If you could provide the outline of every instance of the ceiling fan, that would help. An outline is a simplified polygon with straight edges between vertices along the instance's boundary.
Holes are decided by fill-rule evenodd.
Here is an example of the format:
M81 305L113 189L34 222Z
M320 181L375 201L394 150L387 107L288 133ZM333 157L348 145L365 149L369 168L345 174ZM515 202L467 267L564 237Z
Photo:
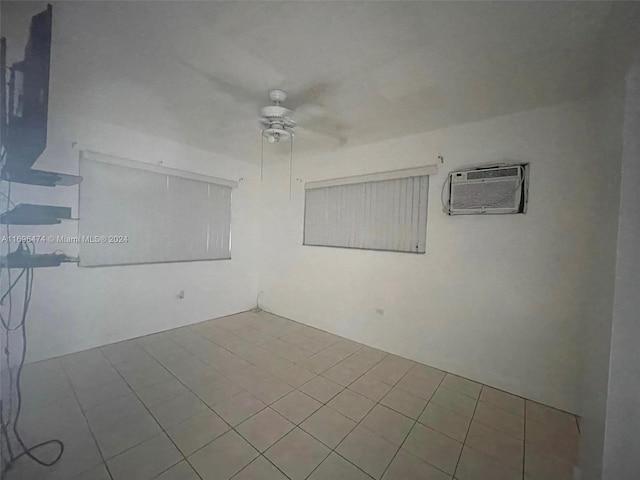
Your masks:
M325 83L314 83L309 86L300 88L295 91L286 91L281 88L275 88L269 91L269 98L274 104L260 109L260 124L262 128L264 137L271 143L275 143L282 139L291 138L292 134L316 134L343 145L347 142L350 128L334 116L329 114L326 102L330 89ZM197 66L179 59L180 64L215 85L218 91L229 95L242 104L250 103L258 107L264 104L263 98L264 93L244 86L240 82L210 73ZM282 105L289 97L289 108Z
M272 89L269 93L269 98L274 104L262 108L261 113L260 124L263 128L262 133L263 137L270 143L275 143L282 139L286 139L294 136L296 126L296 122L293 117L293 112L281 104L286 100L287 96L286 91L279 89Z

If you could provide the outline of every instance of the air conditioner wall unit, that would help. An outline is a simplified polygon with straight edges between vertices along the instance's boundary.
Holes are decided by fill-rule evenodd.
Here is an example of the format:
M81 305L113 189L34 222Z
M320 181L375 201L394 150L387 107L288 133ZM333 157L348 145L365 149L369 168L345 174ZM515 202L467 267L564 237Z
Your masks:
M514 164L497 166L477 167L473 169L451 172L448 179L449 193L449 198L444 210L450 215L479 214L501 214L526 213L528 198L528 164Z

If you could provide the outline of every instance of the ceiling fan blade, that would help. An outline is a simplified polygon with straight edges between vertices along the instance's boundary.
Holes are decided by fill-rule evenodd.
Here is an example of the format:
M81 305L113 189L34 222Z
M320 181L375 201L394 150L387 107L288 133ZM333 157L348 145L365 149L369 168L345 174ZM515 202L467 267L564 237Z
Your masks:
M327 119L321 121L317 120L306 122L301 126L297 126L297 130L302 133L320 134L320 135L334 139L338 141L340 145L346 144L348 140L348 136L349 128L344 124Z
M316 82L302 88L297 92L292 93L290 99L287 99L288 107L293 110L297 110L301 108L309 105L322 107L325 106L328 98L332 89L329 84L322 82Z
M213 84L219 92L225 93L231 96L239 102L244 103L260 104L264 103L264 92L259 92L253 91L236 83L233 83L213 74L181 59L177 62L182 66Z

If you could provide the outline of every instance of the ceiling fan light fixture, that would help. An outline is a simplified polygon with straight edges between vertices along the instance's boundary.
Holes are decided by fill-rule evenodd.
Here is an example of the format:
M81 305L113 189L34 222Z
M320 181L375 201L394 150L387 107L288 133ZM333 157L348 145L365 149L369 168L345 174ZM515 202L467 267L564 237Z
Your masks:
M272 126L272 127L264 129L262 133L269 143L275 143L282 139L287 139L293 136L294 134L293 130L284 126Z

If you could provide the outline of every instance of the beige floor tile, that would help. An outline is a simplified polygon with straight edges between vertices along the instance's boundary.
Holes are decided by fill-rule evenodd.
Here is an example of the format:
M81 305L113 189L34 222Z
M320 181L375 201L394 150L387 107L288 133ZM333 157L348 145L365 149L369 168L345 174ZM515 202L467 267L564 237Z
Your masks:
M381 364L392 366L396 368L402 369L405 373L418 363L403 357L397 355L387 354L380 363Z
M105 459L109 459L150 438L156 435L162 431L161 427L147 411L124 419L116 423L93 430L96 440Z
M163 473L154 480L200 480L200 478L190 465L186 461L182 461Z
M301 428L329 447L334 448L352 431L356 424L355 422L327 406L324 406L299 425Z
M428 463L449 474L453 475L462 448L462 444L432 429L417 423L412 430L403 445L404 449Z
M76 394L79 402L84 411L103 404L108 403L121 397L134 394L129 387L122 379L118 379L118 380L86 390L76 390ZM28 393L22 392L24 396L30 395ZM47 398L51 399L51 397L47 394Z
M118 372L112 367L105 358L107 363L99 366L94 366L91 364L79 364L72 367L65 367L70 382L75 390L81 390L94 388L105 384L117 381L122 378Z
M67 437L63 435L49 436L37 441L48 440L56 437L61 439L65 445L65 449L60 461L50 468L39 465L26 456L22 456L13 466L11 471L6 476L6 480L68 480L101 464L103 459L90 433L87 428L87 432L78 437ZM42 455L46 451L53 450L53 454L57 454L58 450L55 446L52 450L43 449L37 453ZM25 441L29 444L36 443L25 437ZM3 480L5 476L3 471Z
M121 454L107 461L113 480L148 480L153 478L181 460L182 456L168 437L163 432L132 448Z
M110 359L111 363L123 376L126 372L130 372L154 367L159 365L158 361L155 359L140 346L134 346L120 353L114 353Z
M286 476L281 472L272 464L262 456L259 456L250 464L233 477L233 480L288 480Z
M380 478L392 459L399 447L368 430L358 425L340 444L337 448L336 452L367 473L375 478Z
M413 419L417 419L427 403L427 401L402 390L397 388L392 388L383 398L380 403L400 413Z
M463 440L467 440L454 475L457 480L521 480L524 466L526 480L571 479L579 448L579 430L575 416L424 365L271 314L247 312L25 366L22 381L24 397L21 427L29 444L59 436L65 443L65 457L50 470L28 461L19 461L6 480L106 480L110 477L102 460L101 451L114 473L113 480L195 480L200 478L179 451L198 460L204 479L235 476L235 480L286 480L286 476L250 444L277 456L294 480L306 476L317 466L310 480L360 480L372 478L335 452L323 461L331 448L350 450L350 455L377 475L386 456L384 446L404 444L384 473L385 480L449 479L451 466ZM170 440L161 430L158 421L166 427ZM235 425L248 442L225 422ZM221 416L206 408L205 402Z
M190 392L186 393L160 404L154 406L149 409L160 425L165 429L167 429L182 422L207 409L207 407L197 396Z
M298 428L297 427L265 452L265 456L292 480L303 480L327 457L330 452L328 448L305 432Z
M232 374L228 375L228 378L245 389L258 382L265 380L271 380L275 378L267 371L259 367L251 366L251 367L237 371Z
M187 357L171 358L163 361L163 365L177 378L188 387L191 388L201 383L205 383L208 379L212 380L219 378L220 374L214 368L193 355Z
M349 385L354 382L357 378L361 376L360 373L345 366L341 364L338 364L321 373L323 374L321 375L345 387Z
M406 364L402 362L395 361L394 359L399 357L390 356L386 357L367 372L374 378L390 385L395 385L406 373L410 369L412 365Z
M437 369L423 364L415 364L407 373L408 375L430 380L437 382L440 382L445 378L446 372Z
M296 426L275 411L267 407L252 417L246 420L236 427L236 431L241 435L255 448L262 453Z
M141 401L149 408L163 403L184 394L188 392L188 389L174 377L169 380L152 385L141 389L136 392Z
M366 372L376 364L379 360L368 358L362 357L357 354L353 354L340 362L339 364L345 367L362 374Z
M418 397L428 400L432 397L440 384L440 380L422 378L410 375L405 375L396 385L396 387L406 391Z
M296 425L300 423L320 408L322 404L311 397L297 390L295 390L271 405L271 407Z
M474 420L510 435L522 439L524 438L524 417L514 414L508 412L491 404L479 400L474 415Z
M320 352L303 359L299 363L303 367L317 374L319 374L335 365L341 361L341 358L337 358L334 354L324 351Z
M295 388L297 388L307 382L314 378L317 374L284 359L280 359L275 363L277 364L271 366L269 371L275 376L289 385ZM282 360L284 364L279 361Z
M400 446L410 431L415 421L384 406L378 404L373 408L361 422L360 426L364 427L394 444Z
M564 431L555 429L551 426L545 424L541 424L532 420L526 420L526 434L525 443L538 449L545 450L551 454L559 457L573 464L577 464L578 460L579 444L580 437Z
M474 399L461 393L445 388L441 386L432 397L431 402L432 402L449 409L461 415L472 418L477 401Z
M83 473L78 476L73 478L73 480L111 480L111 477L108 472L106 468L105 464L101 464L88 471Z
M389 391L392 387L391 386L373 378L365 374L350 385L349 389L367 397L376 402L379 402Z
M173 378L171 373L161 365L155 363L155 365L141 369L136 369L134 370L121 372L122 375L131 388L137 391L138 390L151 385L169 380Z
M575 435L579 433L575 416L565 412L534 402L527 400L526 403L526 418L551 426L556 429Z
M270 343L264 344L265 348L266 348L274 353L306 368L304 362L308 357L312 355L310 351L303 349L292 344L287 343L280 339L275 339L270 341Z
M402 449L400 449L393 460L381 480L451 480L451 476L445 473Z
M337 454L332 452L312 474L307 480L371 480L371 477Z
M429 403L421 415L418 420L422 424L440 432L460 442L464 442L467 434L471 419L458 414L453 411L434 403Z
M313 328L311 332L303 333L313 339L323 343L328 347L334 344L339 341L341 337L322 330Z
M166 432L186 457L226 432L230 428L220 417L210 410L206 409L190 418L168 429Z
M343 390L344 387L336 383L321 376L318 376L309 382L301 386L299 390L314 398L322 403L326 403Z
M221 349L220 350L212 352L207 356L201 358L208 364L220 372L226 375L251 366L251 364L240 357Z
M479 398L482 388L482 384L475 382L453 374L447 373L441 384L445 388L459 392L475 399Z
M519 397L484 385L479 399L484 402L489 403L506 411L513 414L524 416L525 399Z
M527 445L525 455L524 469L527 474L537 480L573 480L573 463L551 454L549 451L541 449L531 445Z
M272 376L271 378L267 378L257 381L246 387L247 390L264 403L269 405L280 399L292 391L293 387L278 379Z
M119 422L128 417L143 413L147 411L143 404L134 395L128 395L90 409L85 412L88 421L92 429L97 430L107 428L112 425Z
M237 394L220 403L216 404L212 409L229 424L235 426L265 408L265 404L247 392L242 391Z
M223 378L215 380L209 383L201 384L192 389L195 394L204 402L211 407L229 398L242 391L242 388L238 385L231 381Z
M326 345L323 343L312 339L304 335L297 333L292 333L282 337L281 340L302 349L314 354L326 348Z
M491 457L465 446L462 452L455 474L457 480L522 480L522 469L513 469L497 461Z
M338 341L333 345L326 350L328 350L332 348L336 351L342 351L347 353L347 356L354 353L360 352L365 346L362 344L352 340L346 338L340 337Z
M340 413L357 422L363 419L365 416L375 405L373 401L359 394L346 389L345 389L328 402L327 405Z
M190 355L190 353L172 340L168 338L158 339L143 341L142 347L157 360L162 363L165 359L172 358L185 357Z
M484 425L474 420L472 422L467 436L466 445L475 450L490 456L498 461L515 469L522 468L524 449L524 441Z
M35 398L46 399L47 402L63 398L73 397L74 393L65 371L57 358L45 361L24 365L21 377L21 388L24 399ZM3 364L2 375L2 384L0 388L4 389L8 387L7 370Z
M354 356L373 361L377 363L383 359L388 356L388 353L378 349L369 346L363 345L358 351L354 353Z
M259 346L253 344L246 348L237 349L236 353L238 356L256 366L262 365L274 359L281 358L269 351Z
M240 471L258 456L258 452L237 433L231 430L199 450L188 458L189 461L198 474L204 479L227 480Z

